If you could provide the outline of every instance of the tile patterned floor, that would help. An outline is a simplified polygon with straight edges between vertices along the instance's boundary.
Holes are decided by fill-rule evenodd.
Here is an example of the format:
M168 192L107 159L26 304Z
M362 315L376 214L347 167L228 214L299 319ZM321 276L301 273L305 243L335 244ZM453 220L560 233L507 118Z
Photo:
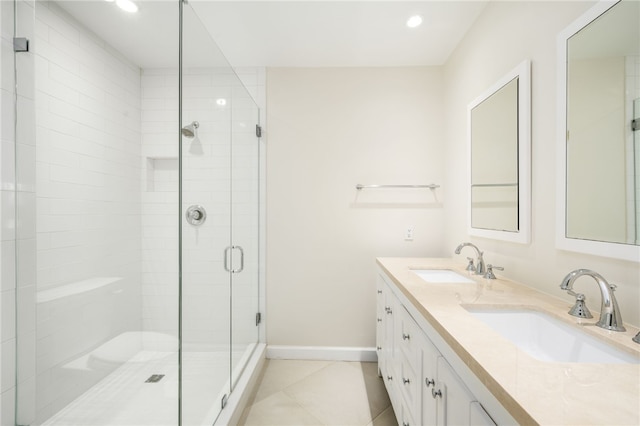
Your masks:
M377 363L317 361L287 360L268 360L259 383L240 421L240 425L251 426L321 425L350 426L378 426L397 425L394 413L382 380L377 376Z

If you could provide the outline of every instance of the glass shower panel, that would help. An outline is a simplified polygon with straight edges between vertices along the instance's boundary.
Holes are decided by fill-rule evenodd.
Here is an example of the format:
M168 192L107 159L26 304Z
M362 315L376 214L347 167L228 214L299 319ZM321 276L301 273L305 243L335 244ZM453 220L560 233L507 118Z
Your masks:
M213 424L231 390L230 376L231 276L228 270L231 260L231 184L231 104L233 71L189 4L183 4L182 47L182 86L181 97L182 119L182 254L182 382L182 425ZM186 218L189 211L192 219Z
M232 293L232 387L236 383L259 340L258 330L259 312L258 300L259 278L259 169L260 147L256 126L260 123L259 110L253 99L240 80L235 79L232 89L232 144L231 148L232 164L232 177L231 181L232 191L232 243L235 248L232 252L233 256Z
M30 45L32 58L18 74L18 79L34 82L34 115L18 114L19 129L34 129L34 154L18 164L22 172L34 168L34 208L19 208L17 213L24 226L33 226L33 235L19 255L25 271L33 277L35 290L17 304L18 328L34 326L31 346L19 343L17 357L18 388L17 408L19 424L66 425L178 425L178 209L178 71L178 2L139 2L140 12L134 20L113 3L101 1L18 2L35 9L35 23Z
M636 98L633 103L633 119L637 125L633 133L633 155L634 159L633 164L633 186L634 190L633 199L635 203L635 213L634 217L635 227L635 244L640 246L640 98ZM640 83L639 81L637 90L640 92ZM637 60L640 65L640 59L637 59Z

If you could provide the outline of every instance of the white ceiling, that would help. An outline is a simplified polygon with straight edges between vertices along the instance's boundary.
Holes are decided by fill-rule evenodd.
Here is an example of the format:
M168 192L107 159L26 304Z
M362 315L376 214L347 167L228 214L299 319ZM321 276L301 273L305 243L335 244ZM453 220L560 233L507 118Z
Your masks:
M208 33L212 36L233 66L306 67L414 66L443 64L486 5L487 1L253 1L241 1L191 0L185 11L184 37L186 50L184 56L186 64L202 66L219 64L223 59ZM175 66L177 61L178 1L137 1L140 11L133 15L120 11L114 4L101 0L76 1L58 2L69 13L142 68ZM424 16L424 25L415 29L406 28L405 22L413 13Z

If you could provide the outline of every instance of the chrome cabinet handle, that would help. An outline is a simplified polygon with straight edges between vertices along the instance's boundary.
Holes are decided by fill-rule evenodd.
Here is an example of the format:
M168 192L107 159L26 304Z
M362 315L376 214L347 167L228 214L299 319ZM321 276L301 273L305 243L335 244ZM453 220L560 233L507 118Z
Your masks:
M406 384L410 384L410 379L406 378L403 378L403 383Z
M382 294L382 290L377 290L377 294Z
M382 318L377 318L377 322L382 322Z
M391 376L387 376L387 380L390 380L388 381L393 380L393 377Z
M426 378L425 379L425 383L427 388L431 386L431 385L435 385L435 380L433 379L429 379L428 377Z
M442 397L442 393L440 389L439 389L436 391L434 387L433 389L431 389L432 396L435 400L438 397Z
M403 340L410 340L410 335L408 334L403 333L402 336Z

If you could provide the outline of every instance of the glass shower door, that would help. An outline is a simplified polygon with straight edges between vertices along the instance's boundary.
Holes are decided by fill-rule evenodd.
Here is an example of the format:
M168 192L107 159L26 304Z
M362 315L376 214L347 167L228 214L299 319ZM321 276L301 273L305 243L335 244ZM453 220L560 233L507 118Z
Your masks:
M259 139L256 134L259 117L259 109L240 79L210 36L197 14L189 4L183 3L181 89L181 203L182 210L181 353L181 425L213 424L223 408L258 341L259 213Z
M635 203L635 208L633 221L635 222L635 244L640 246L640 98L636 98L633 103L633 119L635 123L633 133L633 172L633 193L631 197Z
M232 351L231 362L232 371L231 382L234 387L257 343L260 318L258 297L259 281L259 169L260 147L258 135L259 109L245 87L237 80L232 87L232 142L231 146L232 166L231 170L232 224L233 261L232 288Z
M231 98L234 79L233 71L191 6L185 2L182 6L182 57L180 103L181 123L181 248L182 254L181 309L181 425L212 425L224 406L231 389L230 377L231 329L231 275L229 271L231 238Z

